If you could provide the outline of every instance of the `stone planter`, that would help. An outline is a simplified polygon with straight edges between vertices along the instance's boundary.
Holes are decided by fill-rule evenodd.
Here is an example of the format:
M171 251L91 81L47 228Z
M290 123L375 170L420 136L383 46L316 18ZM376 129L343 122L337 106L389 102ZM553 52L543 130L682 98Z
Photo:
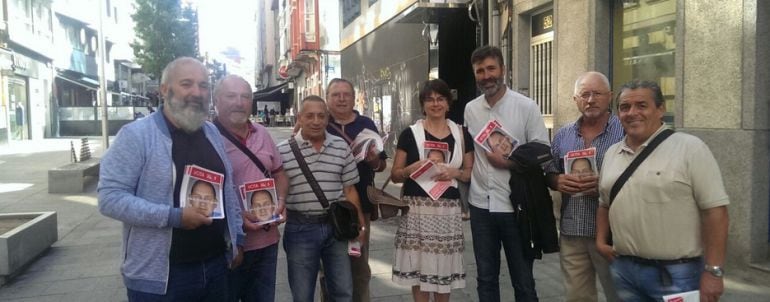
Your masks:
M58 237L57 226L57 216L56 212L33 212L29 213L16 213L0 214L0 227L5 226L6 231L0 234L0 285L4 283L9 277L13 276L57 241Z

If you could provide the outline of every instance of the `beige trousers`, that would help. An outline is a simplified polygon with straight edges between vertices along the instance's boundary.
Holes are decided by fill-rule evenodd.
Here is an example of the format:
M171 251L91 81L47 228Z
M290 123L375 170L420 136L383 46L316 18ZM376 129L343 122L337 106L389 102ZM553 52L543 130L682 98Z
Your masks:
M598 276L607 301L610 302L620 301L615 289L613 283L609 270L609 265L606 259L599 254L596 248L594 238L560 235L560 253L561 267L564 277L566 292L566 300L570 302L594 302L598 301L596 278Z

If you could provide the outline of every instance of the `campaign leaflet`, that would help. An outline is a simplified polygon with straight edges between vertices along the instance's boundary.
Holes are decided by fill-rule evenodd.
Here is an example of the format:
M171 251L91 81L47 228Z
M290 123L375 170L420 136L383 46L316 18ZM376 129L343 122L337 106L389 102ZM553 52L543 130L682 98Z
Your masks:
M206 169L196 165L187 165L185 167L181 185L180 195L179 199L181 208L188 207L194 208L200 213L208 217L215 219L220 219L225 218L225 213L223 203L223 191L224 175L220 173Z
M271 178L268 178L257 181L249 182L245 183L239 187L242 197L244 213L247 218L258 225L266 224L277 221L281 219L281 215L276 213L277 205L277 195L275 187L275 180Z
M431 160L435 163L448 163L450 159L450 156L448 143L443 142L429 141L424 141L423 152L425 152L425 158Z
M438 200L451 185L451 181L437 181L433 179L436 175L441 173L441 167L431 161L426 161L426 163L421 166L410 175L410 178L414 180L428 195L432 200Z
M668 295L663 296L662 298L664 302L700 302L700 294L698 290L693 290L695 291L691 291Z
M518 145L519 141L507 132L499 121L495 120L490 120L474 138L474 142L480 146L480 147L488 152L493 152L497 151L503 153L505 157L509 157Z
M597 175L596 152L596 148L593 147L586 149L571 151L566 154L564 158L564 164L565 174L576 176L593 176ZM584 195L583 191L572 195L575 197Z
M373 145L376 153L381 153L384 149L384 142L387 138L387 135L385 138L381 137L378 133L369 129L364 129L359 133L351 144L351 150L356 162L362 162L366 157L368 151Z

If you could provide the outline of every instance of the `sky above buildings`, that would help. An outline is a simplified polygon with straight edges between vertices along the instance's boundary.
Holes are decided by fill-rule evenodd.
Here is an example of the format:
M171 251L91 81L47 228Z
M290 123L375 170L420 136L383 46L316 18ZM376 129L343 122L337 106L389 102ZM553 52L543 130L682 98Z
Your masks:
M228 65L228 73L241 75L254 86L254 74L256 43L256 34L255 13L257 8L256 1L250 0L183 0L198 7L200 47L201 56L208 54L209 59L215 59Z

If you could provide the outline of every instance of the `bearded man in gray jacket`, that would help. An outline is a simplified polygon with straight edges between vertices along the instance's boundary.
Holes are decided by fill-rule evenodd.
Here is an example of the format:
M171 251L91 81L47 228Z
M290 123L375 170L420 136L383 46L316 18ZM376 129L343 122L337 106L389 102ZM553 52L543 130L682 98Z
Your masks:
M241 245L244 239L240 210L232 181L232 169L226 155L223 142L214 125L205 121L209 108L209 93L208 72L202 63L194 58L185 57L171 61L163 71L160 89L165 102L157 112L123 127L102 160L98 188L98 203L101 214L123 222L123 256L121 269L129 301L217 301L227 296L227 266L238 266L241 253ZM225 218L209 217L193 208L179 206L191 200L181 200L182 192L189 189L181 187L186 168L194 165L225 176L221 186Z

